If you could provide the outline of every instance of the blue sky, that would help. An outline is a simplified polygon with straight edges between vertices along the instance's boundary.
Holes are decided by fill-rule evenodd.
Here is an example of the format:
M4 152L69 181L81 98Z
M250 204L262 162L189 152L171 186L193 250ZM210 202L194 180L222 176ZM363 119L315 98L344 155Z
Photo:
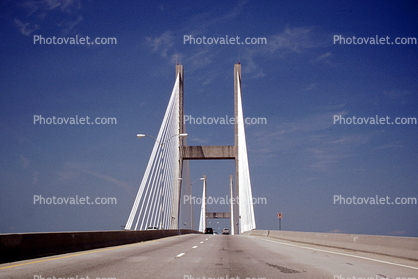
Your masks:
M184 113L196 117L222 117L233 115L233 66L240 61L242 65L242 98L245 117L266 117L267 125L246 125L246 133L253 197L267 197L267 205L254 205L258 229L278 229L277 212L283 212L282 230L412 236L418 237L418 205L340 205L333 202L334 195L365 197L418 197L417 125L334 125L334 115L362 117L418 117L417 45L375 45L333 44L334 35L345 37L390 37L391 43L397 38L418 37L418 7L414 1L320 1L244 1L180 2L40 0L36 1L3 1L0 5L1 34L0 47L0 131L0 191L1 233L51 231L117 230L126 222L154 143L150 138L136 139L136 133L157 134L174 84L176 63L184 64ZM191 181L207 174L209 195L216 197L228 194L229 175L234 173L234 163L229 161L190 161ZM233 125L187 125L188 145L232 145L234 141ZM64 197L84 196L117 198L117 205L33 205L33 195ZM34 114L45 117L116 117L117 125L33 125ZM196 45L183 43L183 35L198 37L265 37L266 45ZM35 34L44 37L110 37L118 39L116 45L61 45L33 44ZM201 196L201 180L193 184L193 196ZM214 205L213 210L226 210ZM228 226L224 219L219 226Z

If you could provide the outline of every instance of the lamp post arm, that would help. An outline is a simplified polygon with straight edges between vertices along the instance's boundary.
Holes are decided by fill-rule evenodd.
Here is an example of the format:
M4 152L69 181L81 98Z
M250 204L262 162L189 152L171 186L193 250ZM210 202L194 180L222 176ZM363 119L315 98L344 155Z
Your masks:
M187 137L187 133L183 133L185 134L177 134L170 137L170 138L163 142L162 143L154 137L150 135L144 134L137 134L137 137L140 138L145 137L149 137L153 138L156 142L162 146L166 143L172 138L177 136L182 137Z

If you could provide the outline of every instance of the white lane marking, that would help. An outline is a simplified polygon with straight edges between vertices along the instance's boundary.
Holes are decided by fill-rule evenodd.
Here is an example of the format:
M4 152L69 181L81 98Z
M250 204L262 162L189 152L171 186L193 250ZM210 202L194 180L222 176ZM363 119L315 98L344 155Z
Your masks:
M181 253L177 255L176 258L182 257L185 253Z
M199 246L194 246L192 247L193 249L198 247Z
M205 239L208 240L208 238Z
M261 238L252 236L249 237L251 237L270 242L277 243L289 246L297 247L305 249L317 251L334 254L340 255L357 258L367 260L393 265L403 267L409 268L413 269L418 270L418 267L414 267L401 264L394 263L375 259L361 256L353 255L337 252L330 251L314 248L286 243L285 243L278 241L274 241Z
M202 242L204 241L200 242L201 244L205 242Z

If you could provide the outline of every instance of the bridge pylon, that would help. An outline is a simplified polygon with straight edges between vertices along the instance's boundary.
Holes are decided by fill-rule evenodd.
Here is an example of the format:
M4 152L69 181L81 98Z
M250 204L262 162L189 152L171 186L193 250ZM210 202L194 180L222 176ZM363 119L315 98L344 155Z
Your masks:
M176 65L176 82L155 144L130 215L125 228L130 230L136 217L136 230L141 218L140 229L144 229L160 218L163 225L162 230L169 225L169 229L178 229L180 225L180 211L182 179L184 160L235 160L235 187L231 219L234 224L231 228L231 232L238 233L252 230L256 228L252 198L252 194L245 134L241 90L241 64L234 64L234 94L235 140L234 145L220 146L188 146L185 138L175 137L186 132L184 120L183 93L184 76L183 65ZM168 147L163 146L162 141L167 142L174 137ZM161 213L158 213L158 208L162 208ZM231 197L233 191L230 189Z

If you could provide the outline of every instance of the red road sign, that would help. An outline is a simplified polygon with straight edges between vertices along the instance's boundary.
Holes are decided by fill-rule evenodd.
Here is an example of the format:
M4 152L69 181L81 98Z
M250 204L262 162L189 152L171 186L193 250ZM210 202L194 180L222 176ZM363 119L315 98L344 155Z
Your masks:
M277 216L277 218L281 219L283 217L283 213L278 213Z

